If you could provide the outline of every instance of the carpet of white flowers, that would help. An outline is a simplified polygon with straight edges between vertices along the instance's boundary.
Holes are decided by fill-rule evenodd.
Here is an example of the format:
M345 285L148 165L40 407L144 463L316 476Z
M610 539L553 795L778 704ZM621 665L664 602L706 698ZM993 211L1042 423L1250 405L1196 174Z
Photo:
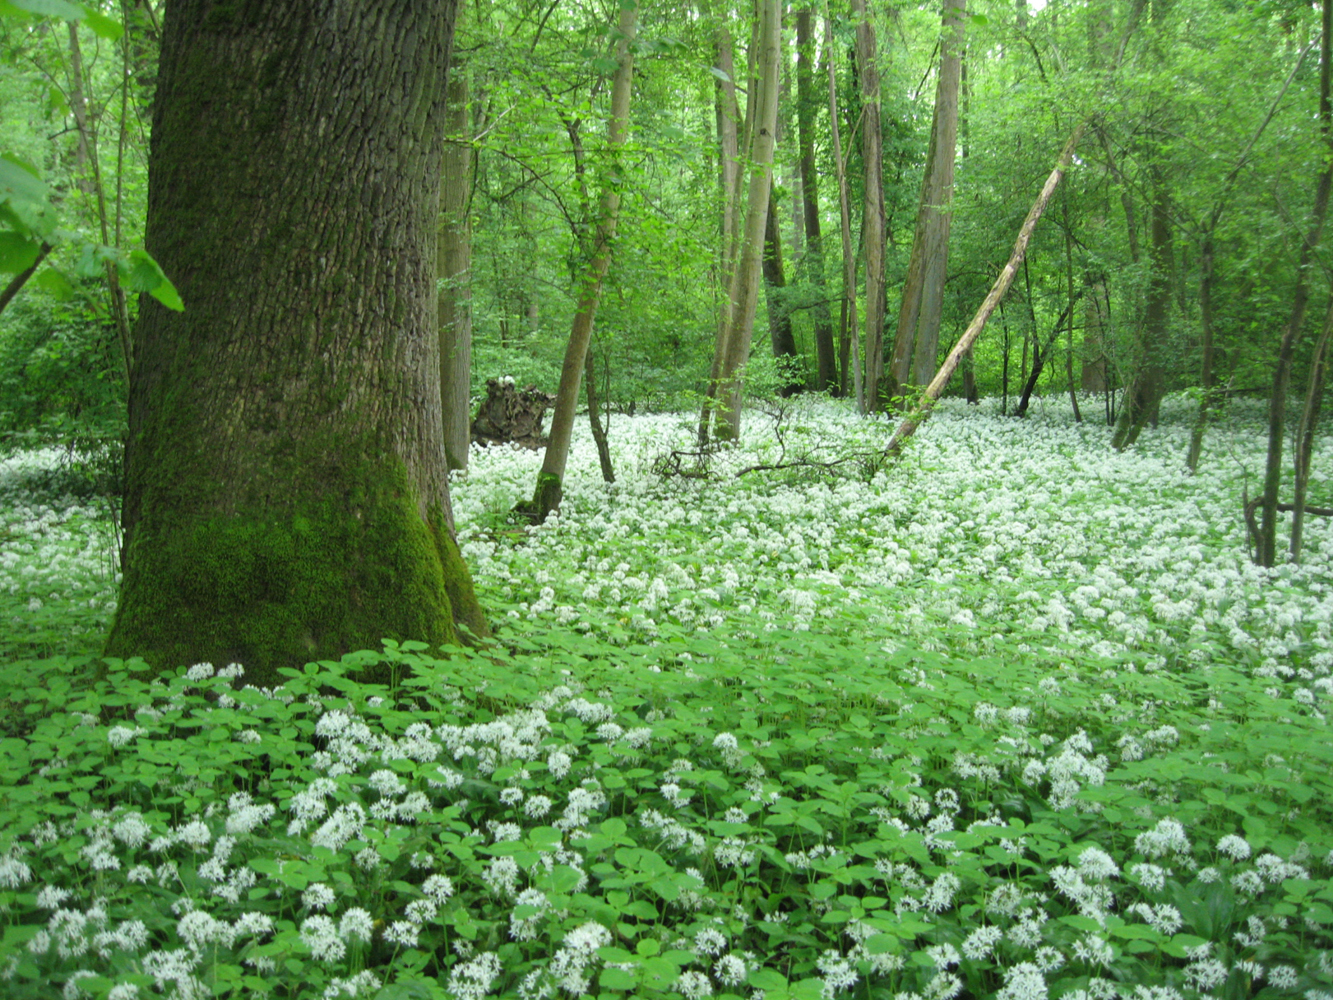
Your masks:
M453 488L459 534L498 640L489 650L435 651L411 642L290 671L282 689L254 690L239 665L197 665L159 682L131 660L94 682L79 628L105 628L107 575L85 551L97 518L36 497L0 527L7 616L66 607L72 655L0 663L1 693L20 720L0 743L0 993L7 997L557 998L592 997L1167 1000L1201 997L1333 997L1333 749L1325 715L1333 687L1333 533L1312 518L1301 565L1260 572L1248 560L1241 496L1263 467L1260 413L1239 408L1211 430L1200 475L1184 474L1189 406L1175 401L1132 453L1111 453L1105 426L1075 423L1051 401L1023 422L949 403L931 418L899 464L874 468L891 428L827 403L796 401L777 418L750 413L741 448L697 458L686 418L617 416L610 427L619 482L602 485L590 441L576 442L561 516L532 529L506 516L534 487L540 454L500 448L478 453ZM388 662L392 686L357 682L358 667ZM1330 479L1316 476L1311 500L1329 499Z

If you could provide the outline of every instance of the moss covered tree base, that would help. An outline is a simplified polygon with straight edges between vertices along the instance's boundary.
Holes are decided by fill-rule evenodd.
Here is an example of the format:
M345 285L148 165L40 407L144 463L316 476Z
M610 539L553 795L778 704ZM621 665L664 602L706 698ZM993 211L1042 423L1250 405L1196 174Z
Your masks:
M267 687L281 682L278 668L337 657L350 650L379 647L382 639L415 639L437 645L460 642L458 622L467 627L466 637L485 637L487 628L458 548L438 509L435 517L420 517L401 468L360 484L336 483L321 497L218 514L197 512L151 516L140 525L127 552L123 599L105 650L110 656L140 656L157 666L170 667L202 661L243 664L248 682Z
M561 478L553 474L544 472L538 475L538 483L532 501L517 503L512 510L513 514L529 521L534 524L542 524L552 512L558 510L563 497L563 492Z

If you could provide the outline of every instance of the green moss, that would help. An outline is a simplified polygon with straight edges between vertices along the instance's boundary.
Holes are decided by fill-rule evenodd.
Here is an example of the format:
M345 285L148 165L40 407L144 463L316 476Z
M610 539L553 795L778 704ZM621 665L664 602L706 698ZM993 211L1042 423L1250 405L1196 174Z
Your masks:
M387 470L381 468L355 482L322 483L318 499L294 502L280 517L262 509L182 518L154 517L135 533L128 559L121 606L107 644L108 656L141 656L162 669L199 661L243 663L249 683L268 687L280 681L279 668L339 656L350 650L379 647L382 639L421 640L436 645L456 643L455 603L462 622L478 636L486 635L486 626L456 544L440 518L422 520L400 463Z

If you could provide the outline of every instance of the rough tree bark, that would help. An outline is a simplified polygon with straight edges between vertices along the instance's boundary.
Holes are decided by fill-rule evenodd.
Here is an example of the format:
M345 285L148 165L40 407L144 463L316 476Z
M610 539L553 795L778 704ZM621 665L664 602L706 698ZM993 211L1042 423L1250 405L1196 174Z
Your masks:
M903 291L888 385L889 396L900 395L907 385L927 385L934 373L938 350L946 274L958 122L965 0L944 0L940 63L931 135L917 214L915 234Z
M456 62L451 71L447 86L446 139L443 157L438 258L438 312L441 362L440 379L444 443L447 462L451 470L467 469L470 446L472 325L471 304L471 230L470 207L473 150L469 141L469 88L466 67Z
M441 425L435 293L436 233L445 95L455 4L389 0L370 6L311 0L229 6L205 0L173 0L167 5L152 136L146 246L183 294L184 314L143 300L130 388L121 600L107 645L108 656L142 656L159 669L196 661L242 662L251 684L275 684L277 669L380 644L381 638L455 642L459 623L483 635L487 628L453 535Z
M887 226L882 177L882 133L880 87L874 26L869 17L865 0L851 0L852 13L855 20L855 51L863 108L861 127L864 199L862 226L862 240L866 272L865 295L865 396L861 404L863 412L879 410L883 405L882 384L884 374L885 274Z
M559 506L586 358L604 279L610 265L620 206L618 167L608 164L604 169L599 217L589 258L578 289L578 302L563 363L548 443L531 505L520 507L540 523ZM618 67L613 78L607 142L609 155L613 157L624 144L628 125L633 73L632 43L637 27L638 6L625 4L620 11L615 51Z

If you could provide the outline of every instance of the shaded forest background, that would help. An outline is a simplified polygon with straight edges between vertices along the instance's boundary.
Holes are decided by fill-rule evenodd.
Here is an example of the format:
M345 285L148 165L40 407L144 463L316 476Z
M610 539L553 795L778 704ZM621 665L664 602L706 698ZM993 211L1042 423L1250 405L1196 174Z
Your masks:
M1303 387L1315 370L1327 288L1317 181L1328 154L1320 103L1320 10L1305 3L1187 0L1074 3L852 4L782 10L778 118L750 381L783 392L805 389L857 397L866 411L906 400L958 337L994 279L1036 191L1071 131L1087 126L1070 172L1033 237L1018 280L948 391L1003 397L1082 390L1088 419L1131 418L1115 439L1127 446L1168 390L1269 395L1295 298L1311 299L1288 339L1294 384ZM620 211L586 367L600 401L613 410L692 408L705 390L730 269L727 226L735 228L755 89L760 9L719 4L640 5L631 42L633 98L623 145L614 145L606 127L624 19L616 4L557 1L460 7L451 86L453 151L441 226L457 256L440 262L444 321L471 340L470 389L459 404L473 410L487 378L503 375L553 393L590 257L601 192L614 188ZM123 435L126 356L139 291L157 292L157 278L140 254L160 3L85 4L79 21L27 17L52 5L9 3L0 19L0 131L5 141L5 221L0 261L14 278L0 323L0 431L8 441L118 442ZM939 278L938 316L915 329L918 366L907 378L875 377L901 343L914 248ZM957 102L951 189L926 186L944 98ZM19 164L45 181L48 214L34 222L13 186ZM922 249L926 215L945 220L944 239ZM839 174L845 174L848 226L840 233ZM820 337L832 337L834 356L820 358Z

